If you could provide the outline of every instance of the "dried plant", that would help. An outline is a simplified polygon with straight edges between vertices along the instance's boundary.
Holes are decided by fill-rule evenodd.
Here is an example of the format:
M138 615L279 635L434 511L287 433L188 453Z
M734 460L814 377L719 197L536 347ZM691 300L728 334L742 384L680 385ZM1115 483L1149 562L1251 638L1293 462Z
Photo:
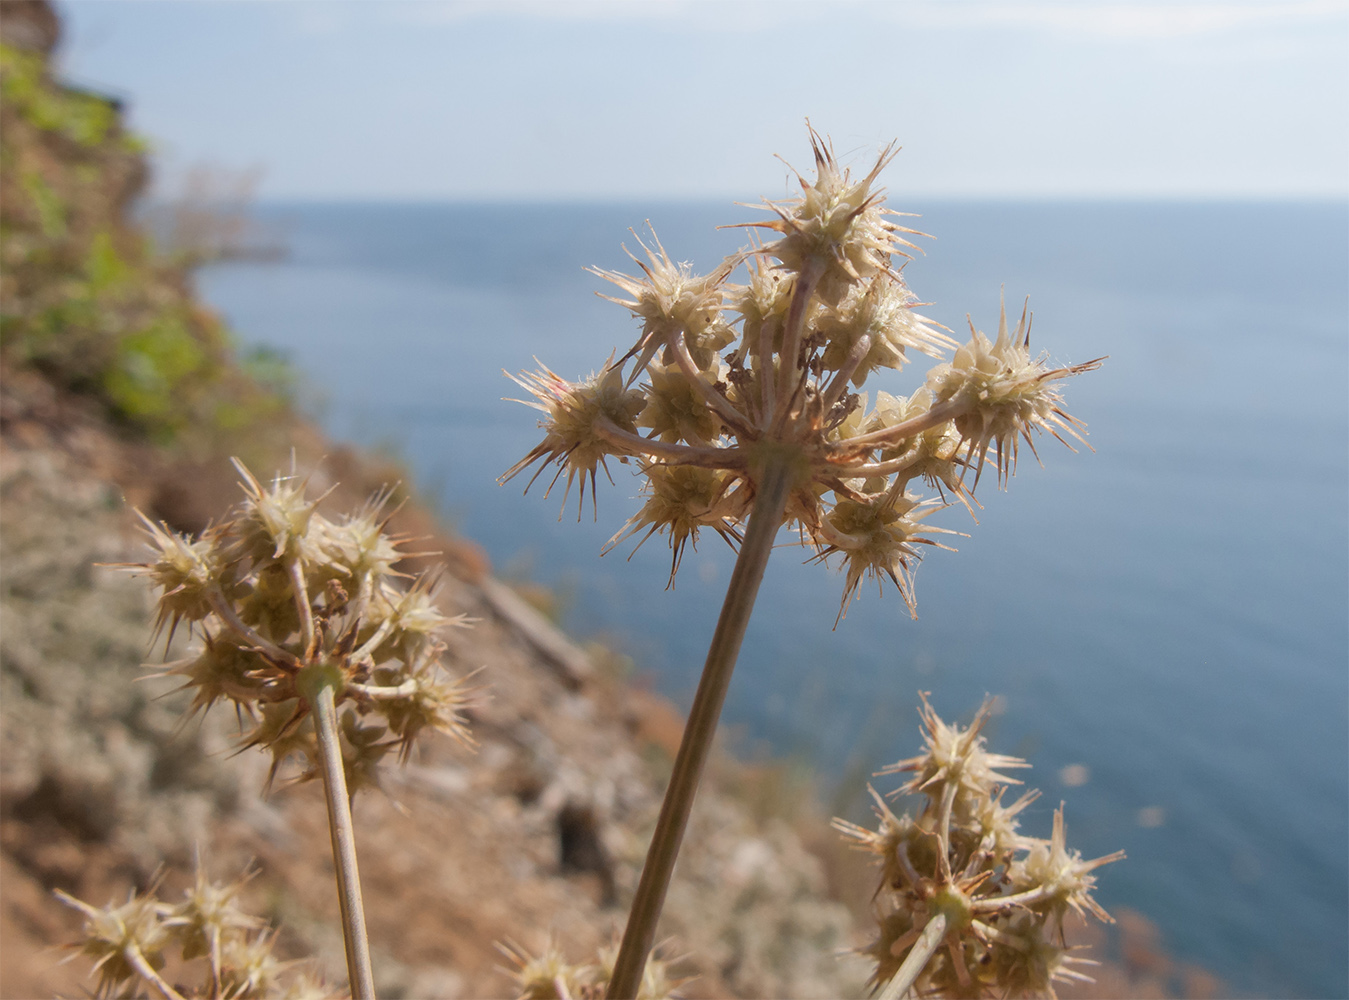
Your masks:
M1057 368L1030 353L1028 311L1011 331L1003 308L995 341L974 328L963 346L914 309L919 304L894 263L915 247L907 237L922 235L897 223L875 181L897 150L888 146L859 181L838 164L830 144L811 129L816 175L794 200L765 203L771 219L745 224L776 235L766 246L755 242L704 276L673 260L653 233L633 258L643 276L594 270L625 293L613 299L642 323L635 345L587 379L570 383L547 368L517 377L543 415L544 439L502 477L505 481L537 464L531 483L551 464L578 492L578 516L606 461L635 462L645 478L646 503L609 544L638 533L666 535L672 549L671 584L684 549L709 527L739 551L735 566L633 905L608 996L635 997L700 776L768 557L781 526L790 526L821 562L840 558L845 573L840 620L865 578L891 581L913 613L913 575L924 547L950 548L938 539L956 532L927 525L924 519L956 500L972 511L984 467L992 466L1000 486L1014 473L1021 441L1035 450L1034 434L1048 433L1066 444L1084 441L1085 427L1062 408L1060 381L1098 366L1099 360ZM875 403L857 391L877 369L902 369L912 351L940 358L953 349L953 358L930 369L923 386L906 398L878 391ZM748 270L745 285L729 282L741 264ZM936 491L936 497L910 491L922 483Z
M442 665L445 630L468 624L464 616L449 618L436 607L434 578L425 575L401 587L396 565L407 556L405 539L387 534L389 493L380 493L355 512L334 522L317 512L321 498L306 497L307 480L278 476L265 487L236 459L245 498L228 517L193 540L142 517L154 557L128 568L149 576L160 592L156 629L168 639L186 621L200 642L191 656L165 665L163 674L181 679L194 696L188 715L231 701L243 727L242 744L263 749L273 757L268 785L291 757L302 761L296 780L322 779L327 801L353 996L374 996L350 812L350 799L362 787L378 786L380 762L390 753L405 761L417 738L427 730L437 730L465 743L471 742L463 713L471 694L461 679L451 678Z
M908 995L985 996L1054 996L1054 981L1090 980L1072 966L1097 964L1076 955L1065 943L1062 923L1069 910L1111 923L1108 913L1091 897L1095 869L1124 857L1122 851L1088 861L1066 847L1063 805L1055 811L1051 838L1047 841L1020 834L1018 815L1041 794L1030 790L1008 806L1001 801L1008 785L1022 783L1000 771L1030 766L1021 759L987 752L982 732L993 703L986 699L968 729L945 724L923 694L924 751L878 772L882 775L912 773L913 777L893 794L922 795L926 801L917 817L897 816L873 787L878 828L873 831L836 818L834 825L856 846L877 856L882 871L874 902L880 934L864 953L877 964L871 980L886 1000Z
M559 947L551 940L537 957L515 943L499 944L498 948L514 965L514 969L501 969L517 983L519 1000L598 1000L605 996L617 956L617 948L601 948L594 963L569 963ZM669 970L670 963L653 955L647 962L637 993L637 1000L676 1000L681 994L677 991L686 980L673 978Z
M58 890L56 896L86 917L81 941L71 946L91 961L99 979L95 994L99 999L128 996L145 982L166 1000L263 1000L326 1000L339 994L325 983L309 962L283 962L272 955L276 936L265 921L238 906L238 896L253 874L248 872L231 883L210 882L199 865L194 882L177 905L159 900L157 881L144 893L132 892L126 903L98 908ZM170 984L161 973L169 957L177 959L179 978L192 971L195 980Z

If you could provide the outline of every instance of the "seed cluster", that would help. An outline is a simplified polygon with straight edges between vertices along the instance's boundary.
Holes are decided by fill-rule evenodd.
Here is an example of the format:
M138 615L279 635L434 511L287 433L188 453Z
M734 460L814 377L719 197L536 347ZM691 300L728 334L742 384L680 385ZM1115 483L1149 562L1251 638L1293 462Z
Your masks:
M617 955L617 948L601 947L594 963L570 963L557 945L551 940L537 957L517 944L499 944L498 949L512 962L513 968L501 970L516 980L518 1000L600 1000L605 997ZM653 956L648 959L637 993L637 1000L676 1000L681 995L678 990L685 980L673 978L669 970L670 962Z
M1122 851L1088 861L1066 846L1062 805L1054 814L1051 837L1047 841L1020 834L1018 815L1041 794L1030 790L1008 806L1002 802L1006 787L1020 782L1001 772L1029 766L1024 760L987 752L981 731L990 716L992 701L986 700L967 729L940 720L924 694L922 711L924 752L883 769L880 774L912 773L913 777L894 794L922 795L926 799L918 816L897 816L872 788L879 828L873 831L836 818L834 825L856 846L877 856L882 872L874 903L880 934L863 953L876 963L871 983L879 988L893 979L935 915L944 914L945 928L939 947L914 982L915 996L1054 996L1054 982L1091 980L1073 966L1097 964L1075 955L1064 943L1063 922L1069 911L1112 921L1092 896L1096 868L1125 857Z
M85 916L82 941L72 946L92 962L99 979L95 995L100 998L128 996L144 981L150 982L161 996L245 1000L272 998L276 1000L324 1000L339 995L320 978L308 962L283 962L272 954L276 936L264 920L243 910L236 900L251 874L226 884L209 881L199 866L194 883L177 905L159 900L156 885L141 893L132 892L125 904L98 908L56 889L59 899ZM183 964L175 970L176 983L169 984L160 974L170 956L185 964L204 958L206 968ZM199 975L199 982L182 982L189 970Z
M887 147L867 176L855 181L838 165L830 145L811 130L816 178L800 178L801 198L764 204L774 218L749 224L777 234L773 243L754 243L703 276L672 260L653 232L633 259L644 276L594 269L626 295L612 298L642 323L639 338L628 352L587 379L570 383L547 368L515 377L543 414L544 439L502 477L506 481L538 462L531 483L552 463L569 488L579 480L579 514L607 459L637 463L645 478L646 503L609 545L636 534L665 534L672 548L671 584L685 547L706 527L737 545L755 496L757 476L767 460L790 461L795 476L785 518L822 560L841 555L846 571L840 618L865 577L891 580L913 612L912 575L924 546L947 547L930 536L954 533L922 524L949 496L970 508L985 463L995 466L1000 485L1014 472L1020 440L1034 448L1032 432L1083 440L1084 426L1061 408L1058 380L1098 366L1098 361L1058 368L1030 354L1028 314L1009 332L1004 308L995 341L974 328L963 347L937 324L913 311L919 304L894 263L915 247L906 237L919 234L896 223L874 182L897 151ZM859 389L876 369L902 369L914 351L939 359L955 353L928 373L925 385L906 398L878 392L874 403ZM937 490L935 499L907 491L918 480ZM745 284L728 280L744 264Z
M378 783L377 765L392 750L405 761L419 735L430 728L469 743L463 711L472 693L443 669L444 631L467 623L464 616L449 618L437 608L433 578L423 576L402 588L395 567L406 555L403 539L386 534L388 492L377 495L355 512L334 522L317 511L321 498L306 498L306 481L278 476L266 488L236 459L245 497L228 517L193 540L142 517L154 558L128 567L149 576L160 592L157 628L171 635L185 621L201 641L193 655L164 666L163 673L182 678L194 695L189 714L205 710L222 699L233 702L246 726L242 742L268 750L273 758L269 784L288 757L302 758L301 781L319 777L320 766L308 689L320 680L335 685L343 762L349 794Z

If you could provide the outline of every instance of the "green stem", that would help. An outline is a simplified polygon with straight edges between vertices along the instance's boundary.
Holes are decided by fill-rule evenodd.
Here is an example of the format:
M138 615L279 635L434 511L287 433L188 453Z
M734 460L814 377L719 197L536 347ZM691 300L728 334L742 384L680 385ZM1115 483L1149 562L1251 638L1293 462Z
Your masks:
M756 484L757 490L744 541L739 552L672 773L607 992L609 1000L629 1000L636 997L703 767L708 757L729 683L777 531L781 523L794 477L792 459L785 454L769 457Z
M876 1000L898 1000L906 995L945 937L947 918L945 912L938 912L933 915L924 928L921 936L911 949L896 973Z
M352 817L337 727L334 689L341 679L329 676L331 669L317 664L305 669L316 673L302 679L301 685L314 716L337 883L352 1000L374 1000L373 976L358 871Z

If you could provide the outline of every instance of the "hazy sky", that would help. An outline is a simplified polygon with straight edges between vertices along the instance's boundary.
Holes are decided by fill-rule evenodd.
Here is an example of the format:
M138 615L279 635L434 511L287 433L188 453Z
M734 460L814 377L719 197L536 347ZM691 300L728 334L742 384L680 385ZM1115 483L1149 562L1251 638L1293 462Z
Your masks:
M1349 0L1266 2L983 2L975 0L884 2L419 2L144 2L64 0L63 66L70 77L126 98L134 126L155 141L165 177L195 163L263 170L263 197L418 199L724 197L782 193L789 172L773 155L809 167L804 119L832 136L839 153L863 163L893 137L905 148L885 177L890 191L922 196L1343 197L1349 194Z

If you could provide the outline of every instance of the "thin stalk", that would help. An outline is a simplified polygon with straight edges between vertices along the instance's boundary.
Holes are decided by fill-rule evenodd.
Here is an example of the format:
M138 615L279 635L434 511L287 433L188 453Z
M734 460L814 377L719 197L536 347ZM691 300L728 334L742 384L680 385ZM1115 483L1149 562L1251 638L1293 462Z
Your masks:
M852 376L870 351L872 344L871 334L864 334L852 348L840 368L835 374L824 394L822 404L826 413L843 397Z
M394 618L387 618L367 641L349 655L350 662L358 664L370 656L385 640L394 628Z
M1042 899L1051 894L1052 890L1042 885L1019 893L997 896L982 897L972 901L971 906L973 912L993 912L1016 906L1025 907Z
M953 779L948 777L940 807L938 831L939 844L938 857L938 865L940 878L943 883L950 884L951 874L949 857L951 849L950 840L950 826L953 807L959 784L959 778Z
M337 728L333 677L318 675L311 691L305 692L314 716L337 881L350 988L353 1000L375 1000L373 978L358 871L352 818Z
M945 937L947 917L944 912L935 913L925 926L921 936L909 952L895 975L878 996L877 1000L898 1000L906 995Z
M123 956L131 967L142 977L149 981L165 1000L186 1000L183 996L179 993L158 974L136 945L129 945L123 949Z
M967 403L949 400L933 406L927 411L901 423L885 429L849 438L830 444L828 451L836 455L849 455L873 448L894 445L905 438L914 436L960 415L970 408Z
M683 333L679 332L670 338L667 344L674 356L679 367L698 395L714 409L725 423L741 436L749 436L753 432L743 416L734 408L729 401L706 382L691 356Z
M207 600L211 607L236 634L268 657L279 668L293 673L301 670L301 663L293 654L264 638L242 621L229 602L216 587L207 593Z
M915 868L909 855L907 845L901 842L896 852L896 857L902 873L914 891L920 891L921 879Z
M373 700L394 700L409 697L417 692L419 681L414 678L396 686L369 685L356 682L348 682L347 688Z
M701 774L710 750L729 683L777 531L781 524L793 478L790 457L783 455L770 458L757 484L757 492L743 544L738 555L660 813L607 992L609 1000L629 1000L636 997Z
M813 257L804 263L797 277L783 332L782 349L779 355L780 363L778 394L780 398L773 425L781 429L790 411L790 404L796 393L792 378L799 375L803 380L806 374L799 362L798 356L802 339L802 329L807 305L825 271L825 263Z
M761 324L758 363L758 378L761 390L761 402L760 423L765 430L771 425L775 412L775 395L774 391L776 375L773 363L773 321L766 320Z
M306 659L313 658L315 646L315 626L303 566L299 558L293 558L288 561L287 567L294 591L294 600L300 621L304 655Z
M633 434L620 428L604 415L595 417L593 428L600 437L635 454L668 460L681 464L712 468L743 468L747 463L745 452L742 448L695 447L662 441Z

